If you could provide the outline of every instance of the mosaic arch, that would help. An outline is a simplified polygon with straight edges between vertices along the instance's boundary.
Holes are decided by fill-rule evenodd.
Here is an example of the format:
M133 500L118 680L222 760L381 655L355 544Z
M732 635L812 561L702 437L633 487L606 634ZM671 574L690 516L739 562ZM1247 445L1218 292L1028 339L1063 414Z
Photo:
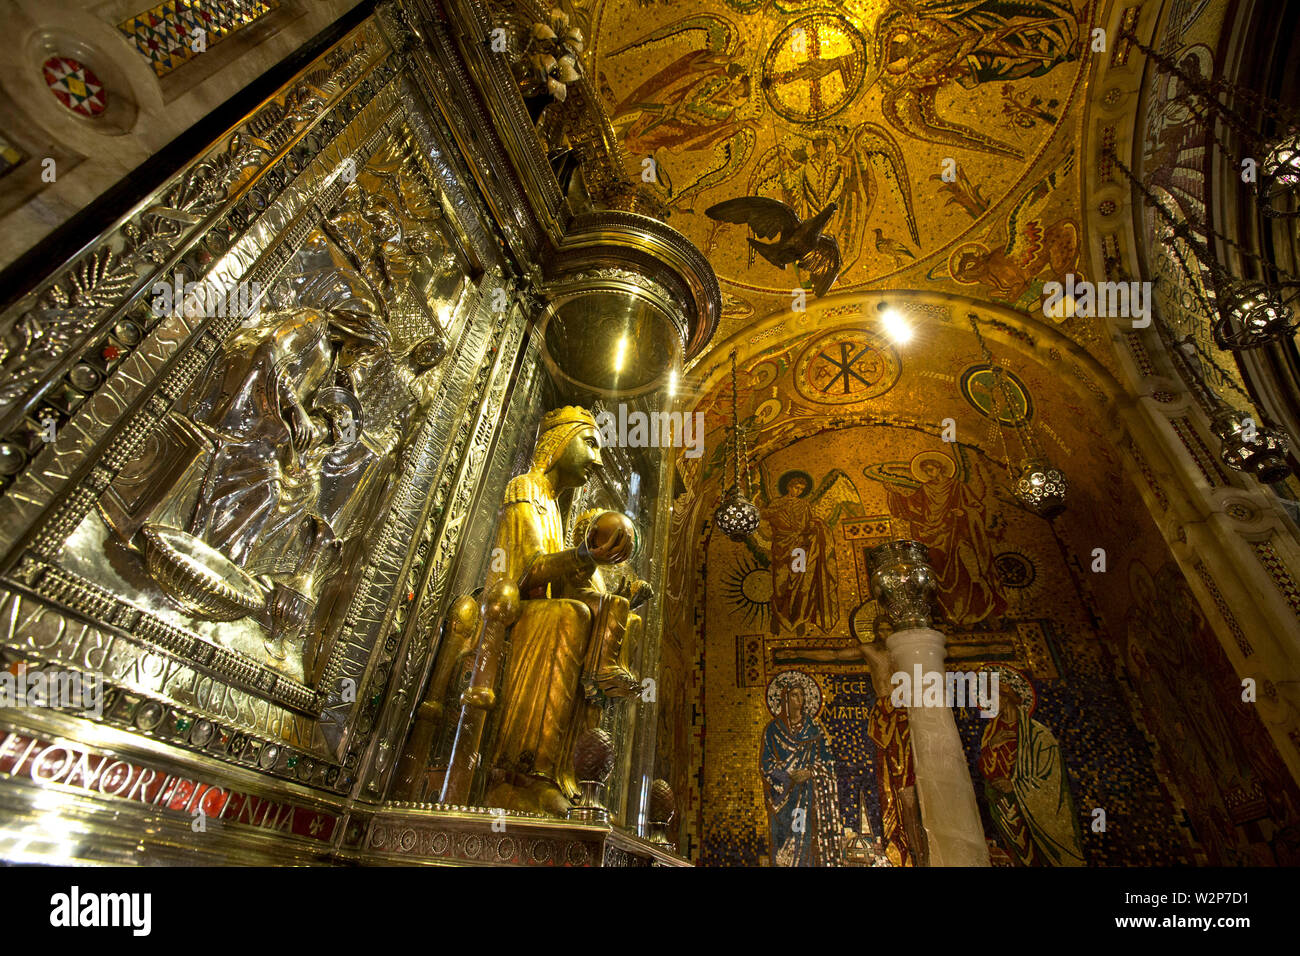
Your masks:
M965 316L973 303L956 298L893 293L890 301L913 321L917 338L896 350L897 377L889 389L829 408L807 392L799 358L822 341L835 357L835 335L871 327L877 297L839 297L815 304L806 315L772 316L716 348L714 355L739 347L739 415L751 420L755 486L765 523L747 545L708 532L721 469L709 456L681 469L684 491L675 502L668 589L677 606L702 610L670 623L673 671L690 675L681 699L695 720L684 740L701 777L676 781L690 789L683 836L700 863L766 865L914 865L917 839L910 836L905 730L874 684L870 632L879 612L870 599L864 552L893 536L924 539L943 584L940 617L957 669L1003 668L1010 683L1022 679L1026 722L1000 730L969 708L956 714L995 865L1089 865L1274 862L1279 835L1300 823L1285 770L1271 748L1215 749L1215 728L1225 724L1260 742L1267 736L1257 716L1227 692L1238 683L1213 630L1220 622L1196 601L1099 422L1117 384L1056 330L1006 311L977 307L995 361L1012 363L1044 442L1072 480L1072 508L1053 523L1027 513L1010 501L1000 446L985 411L962 391L962 375L979 361ZM1003 751L1004 731L1028 735L1061 756L1052 780L1065 808L1030 833L1018 824L1015 770ZM801 797L819 822L800 843L787 832L773 788L791 733L817 749L829 782ZM1210 674L1203 689L1215 711L1166 718L1152 695L1179 681L1177 671L1143 635L1160 626L1177 627ZM705 448L716 449L732 398L725 376L705 369L697 403L710 429ZM784 673L784 686L807 685L783 718L773 711L771 686ZM793 575L781 557L797 545L808 556L805 574ZM1110 836L1090 830L1090 812L1107 809ZM1194 723L1205 747L1190 748L1174 741ZM1107 574L1088 570L1095 547L1110 556ZM1155 579L1166 598L1153 606L1142 584ZM942 441L943 418L956 420L956 442ZM1159 681L1135 678L1144 667L1163 667Z

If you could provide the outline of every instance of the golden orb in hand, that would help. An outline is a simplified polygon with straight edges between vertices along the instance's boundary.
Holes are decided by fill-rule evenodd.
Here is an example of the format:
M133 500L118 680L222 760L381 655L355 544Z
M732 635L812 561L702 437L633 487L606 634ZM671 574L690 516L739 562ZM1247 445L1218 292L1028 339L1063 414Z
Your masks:
M616 511L604 511L591 520L585 538L585 544L592 558L598 564L616 564L628 560L635 554L637 546L637 536L635 526L629 516Z

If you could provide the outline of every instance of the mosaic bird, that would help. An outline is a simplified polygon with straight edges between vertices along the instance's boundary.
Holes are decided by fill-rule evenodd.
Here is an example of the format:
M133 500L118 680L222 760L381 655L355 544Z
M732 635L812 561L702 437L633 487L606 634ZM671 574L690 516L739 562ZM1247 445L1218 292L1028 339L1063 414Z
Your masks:
M901 210L913 243L919 245L910 179L903 151L891 132L869 121L853 129L843 126L817 128L810 136L782 137L758 158L750 177L746 194L776 197L791 205L803 217L834 201L839 211L829 225L842 251L842 273L851 270L870 249L863 241L866 228L881 194L888 191Z
M783 269L792 261L812 275L814 294L819 297L827 293L841 271L841 257L838 243L833 237L821 234L827 222L838 209L837 203L832 202L810 219L802 220L791 206L778 200L760 196L745 196L719 203L706 210L706 215L715 221L748 225L760 239L776 238L776 242L760 242L751 237L747 240L751 248L772 264Z
M875 234L875 248L878 253L889 255L894 258L896 267L901 266L905 259L915 259L915 254L904 244L891 238L884 237L881 229L877 227L873 229Z

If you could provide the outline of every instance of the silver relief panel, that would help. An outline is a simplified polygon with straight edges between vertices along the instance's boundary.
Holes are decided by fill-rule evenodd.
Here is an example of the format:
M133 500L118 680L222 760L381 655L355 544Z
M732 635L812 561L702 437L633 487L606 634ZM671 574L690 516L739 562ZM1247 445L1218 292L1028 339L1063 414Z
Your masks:
M214 757L340 792L351 790L364 760L383 778L445 598L446 579L510 384L524 326L521 311L493 294L504 284L486 225L441 124L403 76L407 64L369 21L336 44L273 98L0 319L6 391L0 394L3 648L5 657L103 674L110 691L104 722L137 729L139 708L162 714L150 734Z

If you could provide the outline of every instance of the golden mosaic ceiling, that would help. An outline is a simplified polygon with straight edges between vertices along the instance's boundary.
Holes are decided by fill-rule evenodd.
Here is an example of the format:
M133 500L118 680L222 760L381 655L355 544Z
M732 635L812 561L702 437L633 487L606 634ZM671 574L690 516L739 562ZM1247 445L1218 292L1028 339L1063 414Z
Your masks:
M732 321L789 305L792 288L812 282L796 264L780 269L752 251L748 225L713 221L704 211L723 201L749 195L780 199L806 219L835 202L826 232L838 241L843 269L832 291L879 288L941 288L1031 311L1039 304L1043 282L1077 269L1081 243L1073 113L1085 70L1091 0L852 0L838 5L782 0L647 3L643 0L599 0L592 9L575 11L588 24L596 80L637 174L644 173L672 211L671 223L705 251L722 281Z

